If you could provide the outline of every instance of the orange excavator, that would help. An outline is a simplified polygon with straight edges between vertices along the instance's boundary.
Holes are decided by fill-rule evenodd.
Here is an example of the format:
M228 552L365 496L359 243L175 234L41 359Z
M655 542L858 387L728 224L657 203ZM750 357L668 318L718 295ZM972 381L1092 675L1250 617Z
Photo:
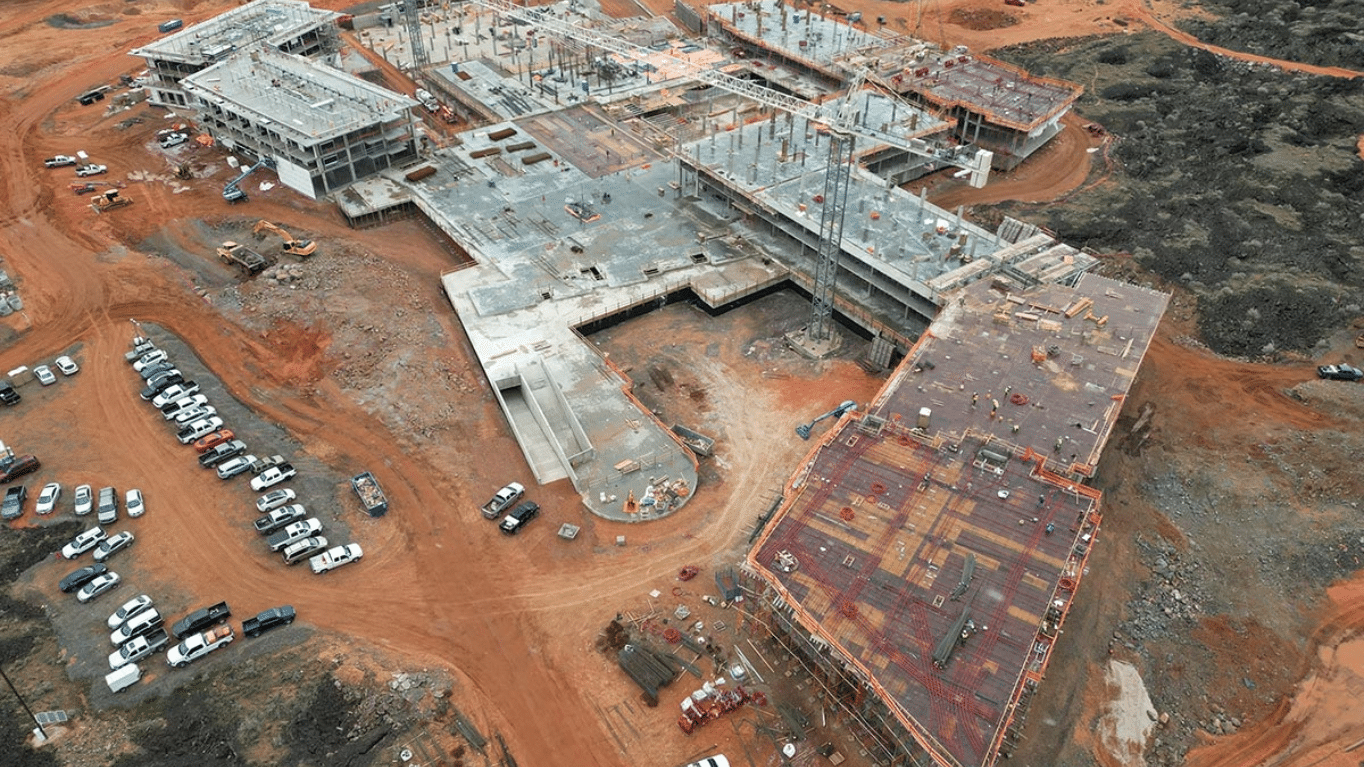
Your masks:
M269 231L279 236L283 241L283 252L305 258L313 255L316 250L316 243L311 240L296 240L285 230L271 222L266 220L260 220L253 229L253 233L259 238L263 237L262 231Z

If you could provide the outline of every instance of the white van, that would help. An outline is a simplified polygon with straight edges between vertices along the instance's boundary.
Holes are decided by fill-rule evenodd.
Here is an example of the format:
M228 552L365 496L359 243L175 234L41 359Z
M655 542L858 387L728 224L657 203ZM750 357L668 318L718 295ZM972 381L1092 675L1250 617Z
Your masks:
M140 680L141 674L139 666L135 663L126 665L106 675L105 679L111 691L116 693L134 684Z

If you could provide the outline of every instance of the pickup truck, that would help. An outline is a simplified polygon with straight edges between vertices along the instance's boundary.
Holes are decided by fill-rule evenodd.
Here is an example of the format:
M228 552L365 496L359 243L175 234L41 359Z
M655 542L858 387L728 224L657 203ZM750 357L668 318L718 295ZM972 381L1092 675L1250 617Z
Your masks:
M278 454L268 457L254 460L251 464L250 469L254 475L258 475L270 468L285 464L286 462L283 456Z
M1364 379L1364 372L1353 366L1346 364L1339 364L1337 365L1324 365L1317 368L1318 376L1323 379L1332 380L1357 381Z
M165 630L156 630L148 634L134 638L122 645L109 656L109 664L111 669L116 670L130 663L135 663L155 653L163 650L168 646L170 639Z
M314 535L322 530L322 523L317 518L309 518L305 520L293 523L281 530L267 537L267 543L271 552L278 552L290 544L294 542Z
M203 656L230 643L236 638L231 626L221 626L199 634L194 634L169 650L167 660L170 666L178 668L183 667Z
M297 473L290 463L284 463L267 469L251 479L250 484L253 491L259 492L295 476Z
M223 623L231 616L229 604L225 601L193 612L173 625L172 632L177 638L183 638L192 633L200 631L213 625Z
M21 455L6 464L0 464L0 484L8 483L21 476L37 471L41 467L41 462L35 456L31 455Z
M23 512L24 503L27 497L27 489L20 484L9 488L5 491L3 502L0 506L0 518L7 520L15 519L21 516Z
M272 628L292 624L296 616L295 609L291 606L285 605L278 607L267 609L256 616L245 620L242 625L243 634L249 638L253 638Z
M245 452L246 446L244 442L234 439L210 448L198 457L200 465L205 468L212 468L221 462Z
M307 512L302 504L292 504L272 511L266 515L256 519L254 525L256 530L263 535L267 535L277 531L289 524L302 519L306 516Z
M524 488L520 483L512 482L498 491L490 500L481 507L482 515L488 519L496 519L501 516L519 500L525 492Z
M308 560L313 573L321 574L346 564L360 560L363 556L363 552L359 544L350 544L336 547L317 555Z
M56 156L44 159L44 163L45 167L52 168L70 166L74 166L78 164L78 159L74 157L65 155L56 155Z

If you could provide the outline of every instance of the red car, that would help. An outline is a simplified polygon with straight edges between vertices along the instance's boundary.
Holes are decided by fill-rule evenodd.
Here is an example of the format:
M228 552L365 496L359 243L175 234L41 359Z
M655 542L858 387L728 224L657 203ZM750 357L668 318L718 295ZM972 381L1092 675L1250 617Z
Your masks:
M204 436L195 441L193 444L197 452L203 453L220 444L231 440L235 438L234 432L229 429L220 429Z

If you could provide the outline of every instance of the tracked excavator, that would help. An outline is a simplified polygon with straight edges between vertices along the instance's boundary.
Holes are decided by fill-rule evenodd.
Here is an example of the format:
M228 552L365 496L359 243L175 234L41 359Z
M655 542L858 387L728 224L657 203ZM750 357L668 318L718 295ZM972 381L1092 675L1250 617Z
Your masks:
M294 238L285 230L279 226L267 220L260 220L254 227L253 232L259 240L264 236L262 232L267 231L275 234L281 238L283 242L282 248L283 252L305 258L314 254L316 250L316 243L312 240Z

